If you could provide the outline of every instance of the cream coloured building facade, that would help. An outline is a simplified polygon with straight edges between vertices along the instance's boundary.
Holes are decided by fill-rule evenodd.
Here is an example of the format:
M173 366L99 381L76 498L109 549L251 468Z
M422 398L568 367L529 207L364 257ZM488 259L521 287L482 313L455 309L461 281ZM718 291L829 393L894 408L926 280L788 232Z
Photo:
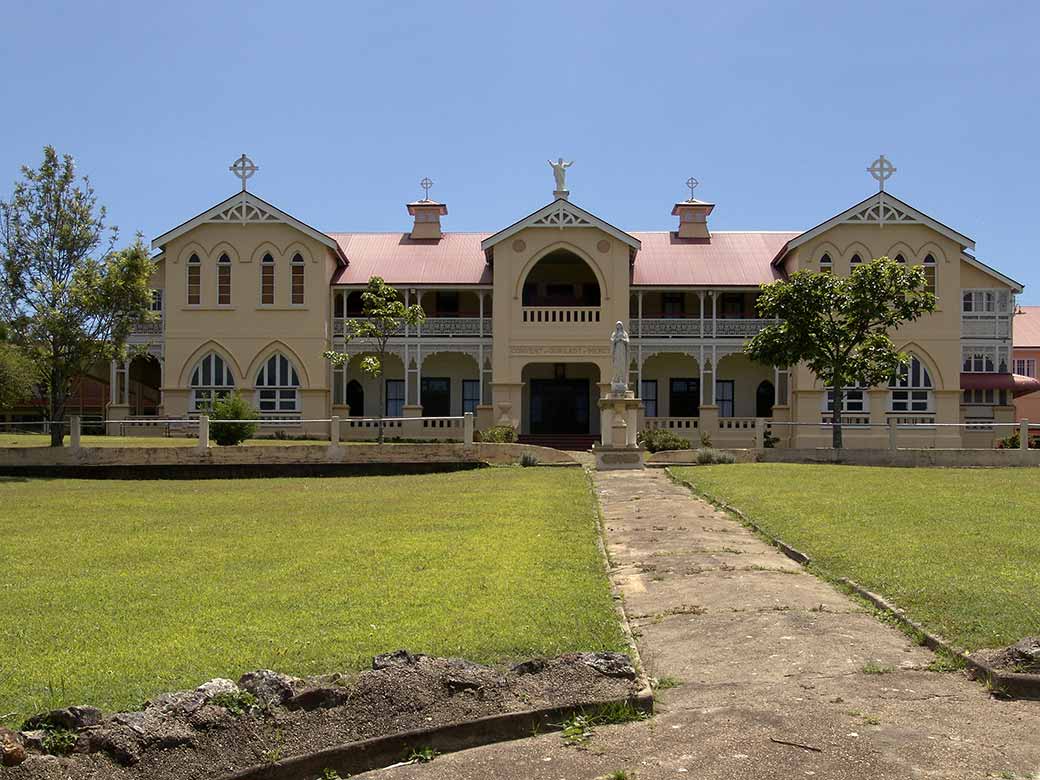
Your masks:
M254 402L271 425L313 434L329 424L296 422L340 417L343 438L369 438L372 417L417 418L396 424L390 435L459 438L461 422L441 419L473 412L479 428L508 423L533 440L575 447L600 435L597 401L605 392L611 371L608 337L616 320L624 321L632 337L631 387L642 400L640 426L672 429L698 444L702 434L718 446L751 446L758 431L768 431L780 446L827 446L828 393L803 366L780 370L752 363L742 352L745 341L767 324L754 311L759 287L803 269L846 275L855 264L881 256L924 266L940 303L937 312L892 334L898 346L914 357L904 375L887 387L851 389L846 400L847 446L885 446L889 419L920 425L904 434L907 446L990 446L997 432L988 423L1013 420L1012 324L1019 284L975 258L973 240L882 190L804 232L714 232L709 226L714 204L692 199L672 205L673 231L631 232L572 202L567 193L491 233L456 233L447 229L447 206L428 199L406 204L410 222L398 233L324 233L244 189L155 239L156 322L144 323L132 339L149 354L111 368L109 419L184 419L203 411L213 396L235 389ZM343 339L347 320L361 316L360 291L375 274L396 287L408 303L422 303L428 319L393 338L379 408L379 386L357 366L368 345ZM321 354L330 347L352 355L345 368L333 370ZM931 424L973 422L971 430Z

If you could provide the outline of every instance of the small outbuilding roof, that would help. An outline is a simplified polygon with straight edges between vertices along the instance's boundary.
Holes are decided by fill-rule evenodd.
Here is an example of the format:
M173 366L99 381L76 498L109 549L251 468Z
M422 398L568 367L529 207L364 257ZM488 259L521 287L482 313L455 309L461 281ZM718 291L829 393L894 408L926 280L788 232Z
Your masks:
M1013 347L1032 348L1040 348L1040 306L1023 306L1014 317L1013 324Z

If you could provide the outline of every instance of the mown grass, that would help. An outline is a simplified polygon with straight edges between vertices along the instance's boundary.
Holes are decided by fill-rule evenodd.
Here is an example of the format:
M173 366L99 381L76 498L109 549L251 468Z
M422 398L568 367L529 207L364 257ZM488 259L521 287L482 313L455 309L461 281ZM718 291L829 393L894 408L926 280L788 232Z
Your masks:
M507 468L422 476L204 481L0 480L0 716L15 724L26 714L53 706L90 702L108 710L137 706L150 695L261 667L303 674L363 668L373 654L398 648L492 662L576 650L625 648L597 545L594 498L580 470Z
M811 556L815 569L828 578L848 577L895 602L921 623L967 650L1008 645L1024 636L1040 634L1040 472L1036 469L914 469L788 464L745 464L675 469L677 475L692 482L697 490L741 509L762 528Z

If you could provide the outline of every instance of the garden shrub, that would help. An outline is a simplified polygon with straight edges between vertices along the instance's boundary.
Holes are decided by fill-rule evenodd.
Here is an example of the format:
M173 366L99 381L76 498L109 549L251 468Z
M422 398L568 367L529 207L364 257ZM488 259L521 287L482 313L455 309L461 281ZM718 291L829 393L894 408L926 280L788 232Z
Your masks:
M1021 444L1020 433L1017 429L1014 433L998 441L996 449L1019 449ZM1030 437L1029 449L1040 449L1040 438L1036 438Z
M709 464L731 464L736 462L736 457L731 453L707 447L700 448L696 452L696 459L698 464L706 465Z
M518 438L517 430L514 427L506 425L495 425L483 431L479 432L479 441L487 443L515 443Z
M690 449L690 442L672 431L665 429L648 429L637 434L637 443L652 453L669 450Z
M537 457L530 453L526 452L521 455L520 461L520 465L524 467L529 467L538 465L539 461Z
M211 421L226 420L255 420L260 418L258 412L236 392L216 400L212 407L210 414L211 423L210 430L210 435L213 441L222 446L238 445L254 434L258 428L257 423L253 422L214 423Z

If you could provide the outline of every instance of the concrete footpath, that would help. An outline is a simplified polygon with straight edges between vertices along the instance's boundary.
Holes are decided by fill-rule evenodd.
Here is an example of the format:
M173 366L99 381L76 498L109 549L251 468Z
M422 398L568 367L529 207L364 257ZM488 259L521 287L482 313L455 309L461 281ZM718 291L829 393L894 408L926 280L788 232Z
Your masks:
M1001 778L1025 780L1040 770L1040 702L1001 702L961 674L926 671L934 656L790 560L730 518L689 493L659 471L594 473L595 488L604 514L612 578L621 592L648 673L680 682L679 686L659 691L657 715L647 722L599 728L583 747L566 747L557 733L437 757L433 762L372 772L365 777L470 780L492 778L592 780L622 769L638 780L697 778Z

